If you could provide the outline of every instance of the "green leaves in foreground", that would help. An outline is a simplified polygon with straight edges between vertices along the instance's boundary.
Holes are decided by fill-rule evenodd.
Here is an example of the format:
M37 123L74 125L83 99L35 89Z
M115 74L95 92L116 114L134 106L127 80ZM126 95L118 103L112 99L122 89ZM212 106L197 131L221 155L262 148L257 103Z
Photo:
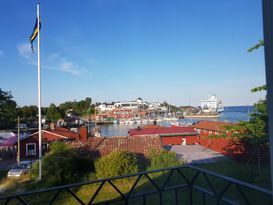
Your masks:
M137 173L139 169L137 161L137 158L135 154L124 151L115 151L111 153L110 154L100 158L95 162L95 166L96 174L97 178L104 178L123 175L135 173Z

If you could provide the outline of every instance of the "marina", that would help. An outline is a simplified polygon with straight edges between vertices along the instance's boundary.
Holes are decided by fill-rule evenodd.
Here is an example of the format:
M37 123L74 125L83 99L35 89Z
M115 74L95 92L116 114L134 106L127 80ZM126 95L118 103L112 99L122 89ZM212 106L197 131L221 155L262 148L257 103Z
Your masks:
M220 113L218 118L207 117L199 118L201 117L183 118L163 118L159 120L159 119L156 120L156 124L159 125L168 127L173 126L185 126L193 124L199 121L206 120L212 121L233 122L235 123L241 121L249 121L249 114L253 112L253 106L226 106L228 107L224 107L224 112ZM132 123L134 124L127 123L115 124L111 123L113 124L108 124L98 125L98 127L100 127L102 137L103 136L124 136L128 135L128 130L131 129L136 128L142 124L138 123ZM143 125L151 124L155 124L153 119L147 120L143 120ZM89 126L89 130L90 130L94 128L94 124Z

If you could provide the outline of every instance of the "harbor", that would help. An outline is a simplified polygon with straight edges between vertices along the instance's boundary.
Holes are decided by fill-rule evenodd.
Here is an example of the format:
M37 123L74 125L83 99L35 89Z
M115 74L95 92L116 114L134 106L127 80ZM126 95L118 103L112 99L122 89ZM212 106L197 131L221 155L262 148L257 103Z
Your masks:
M198 117L194 118L177 118L176 120L170 121L162 121L158 120L157 125L168 127L175 125L181 126L185 126L193 124L199 121L205 120L216 121L227 122L231 122L235 123L241 121L249 121L249 114L254 111L253 110L253 106L228 106L224 107L224 112L220 113L218 118L205 118L207 117L202 118ZM116 124L112 123L110 124L104 124L98 125L96 126L100 128L102 137L103 136L124 136L128 135L128 130L134 128L136 128L141 125L139 123L131 124ZM153 125L154 120L150 120L148 124L148 121L144 121L143 125L145 125L149 124ZM89 126L89 130L92 130L95 126L94 124L90 124Z

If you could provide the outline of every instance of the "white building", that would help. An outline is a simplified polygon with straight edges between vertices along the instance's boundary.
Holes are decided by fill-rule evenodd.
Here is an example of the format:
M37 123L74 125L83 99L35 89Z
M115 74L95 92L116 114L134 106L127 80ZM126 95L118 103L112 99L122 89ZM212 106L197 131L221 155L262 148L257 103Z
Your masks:
M150 102L148 109L152 111L158 111L163 112L167 111L168 108L167 107L162 105L161 103L157 102L152 102L151 104Z
M98 110L102 112L111 111L114 109L114 105L109 103L105 103L100 105L97 107Z
M134 101L128 101L118 102L114 104L114 107L120 109L126 109L135 110L144 108L148 107L148 103L145 102L141 99L143 98L138 97L140 98L138 98Z

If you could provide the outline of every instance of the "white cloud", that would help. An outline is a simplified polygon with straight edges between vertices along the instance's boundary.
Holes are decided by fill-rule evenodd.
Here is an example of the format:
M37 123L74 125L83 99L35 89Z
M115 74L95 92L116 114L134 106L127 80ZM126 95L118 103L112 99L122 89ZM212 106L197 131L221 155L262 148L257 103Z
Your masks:
M68 61L65 61L61 63L60 66L61 71L73 74L74 75L80 76L84 71L86 69L81 68L73 63Z
M49 55L48 58L50 60L55 60L61 57L60 56L58 53L53 53Z
M26 43L22 43L17 45L17 50L19 55L27 60L33 60L33 55L31 49L30 44Z
M85 72L86 74L86 69L77 65L73 62L64 57L57 53L53 53L43 58L45 58L46 59L41 62L46 62L46 64L42 64L41 67L53 70L60 70L58 71L64 72L77 76L82 76ZM17 45L17 49L19 56L26 60L28 64L34 65L38 65L37 64L34 58L30 45L26 43L22 43Z

